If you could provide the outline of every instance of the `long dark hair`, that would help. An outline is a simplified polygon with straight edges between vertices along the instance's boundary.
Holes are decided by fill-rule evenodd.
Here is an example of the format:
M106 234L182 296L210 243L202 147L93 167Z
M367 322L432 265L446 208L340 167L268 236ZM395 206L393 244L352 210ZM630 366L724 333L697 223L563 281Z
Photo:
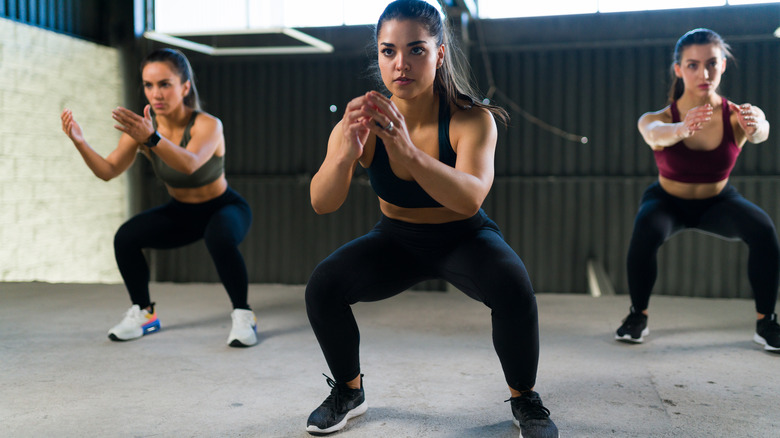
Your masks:
M435 92L444 97L446 102L454 104L462 109L477 107L486 109L505 124L509 121L509 114L501 107L481 102L471 82L471 76L468 64L463 54L458 47L439 11L432 5L422 0L396 0L389 4L381 15L376 26L374 49L377 49L379 34L384 23L391 20L409 20L421 23L432 37L436 39L436 46L445 45L445 54L442 66L437 69L433 85ZM372 66L376 77L382 82L377 61Z
M670 103L680 98L684 91L684 85L683 80L675 75L674 66L681 64L681 58L683 50L692 45L701 45L714 44L720 48L723 54L724 58L733 60L729 45L725 43L721 36L712 30L704 28L698 28L690 31L683 35L676 43L671 68L672 83L668 95Z
M201 104L195 83L194 73L188 60L182 52L176 49L164 48L155 50L147 55L142 62L140 68L142 73L145 66L153 62L167 62L180 77L182 84L190 80L190 88L189 93L185 96L183 101L186 106L197 111L201 111Z

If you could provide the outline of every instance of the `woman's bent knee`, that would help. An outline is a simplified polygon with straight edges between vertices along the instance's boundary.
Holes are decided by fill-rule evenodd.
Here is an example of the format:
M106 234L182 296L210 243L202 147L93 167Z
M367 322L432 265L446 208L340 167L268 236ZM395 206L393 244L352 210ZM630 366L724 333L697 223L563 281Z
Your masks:
M138 233L137 233L126 223L119 228L115 234L114 239L114 247L116 250L125 249L131 249L139 247L138 243L139 239Z

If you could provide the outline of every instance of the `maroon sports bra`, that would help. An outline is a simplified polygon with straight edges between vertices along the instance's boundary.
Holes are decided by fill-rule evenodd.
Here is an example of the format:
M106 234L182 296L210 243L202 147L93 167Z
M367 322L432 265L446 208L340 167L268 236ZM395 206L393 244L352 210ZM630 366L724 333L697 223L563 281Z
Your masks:
M671 180L686 183L712 183L721 181L728 178L735 164L741 149L736 143L730 119L729 101L723 97L722 106L723 130L722 141L718 147L710 151L693 150L689 148L681 141L673 145L654 152L655 159L660 175ZM675 101L670 106L672 117L672 123L680 122L680 115Z

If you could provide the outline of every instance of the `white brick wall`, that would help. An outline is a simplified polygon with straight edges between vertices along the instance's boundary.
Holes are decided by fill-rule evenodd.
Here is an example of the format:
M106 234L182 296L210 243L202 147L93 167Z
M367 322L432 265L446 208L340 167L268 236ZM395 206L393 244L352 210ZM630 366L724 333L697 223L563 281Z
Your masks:
M113 234L127 216L127 182L124 176L108 182L97 179L86 166L73 145L61 130L59 115L64 107L72 109L91 146L105 157L116 145L120 134L113 127L111 109L121 104L122 84L119 54L116 50L0 18L0 281L93 282L122 282L113 257Z

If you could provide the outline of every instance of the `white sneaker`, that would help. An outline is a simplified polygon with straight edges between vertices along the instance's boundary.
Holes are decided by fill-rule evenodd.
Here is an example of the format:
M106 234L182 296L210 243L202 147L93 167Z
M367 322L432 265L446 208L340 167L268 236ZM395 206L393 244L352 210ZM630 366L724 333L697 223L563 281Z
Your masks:
M142 309L137 305L133 305L126 313L123 319L120 323L109 330L108 335L109 339L116 341L126 341L139 338L147 334L154 333L160 330L160 323L153 306L150 314L146 309Z
M257 325L257 321L255 315L251 310L241 309L234 309L231 314L232 322L232 327L227 342L230 347L247 347L257 344L257 339L256 331Z

